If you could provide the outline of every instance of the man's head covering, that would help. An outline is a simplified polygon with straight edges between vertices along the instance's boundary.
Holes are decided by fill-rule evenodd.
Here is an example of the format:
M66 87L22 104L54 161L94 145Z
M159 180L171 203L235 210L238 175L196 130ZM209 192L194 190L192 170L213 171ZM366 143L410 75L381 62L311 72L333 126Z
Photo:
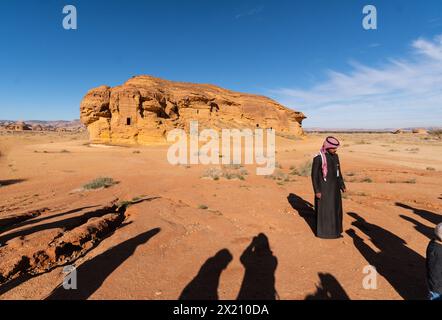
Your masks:
M326 150L334 148L338 148L340 145L340 144L339 140L334 137L330 136L326 138L323 145L323 148Z
M320 151L320 153L322 161L322 169L324 181L326 181L327 173L328 173L327 164L327 159L325 153L330 149L339 148L340 144L339 140L334 137L330 136L326 138Z
M438 224L435 228L435 234L438 239L438 240L442 241L442 223Z

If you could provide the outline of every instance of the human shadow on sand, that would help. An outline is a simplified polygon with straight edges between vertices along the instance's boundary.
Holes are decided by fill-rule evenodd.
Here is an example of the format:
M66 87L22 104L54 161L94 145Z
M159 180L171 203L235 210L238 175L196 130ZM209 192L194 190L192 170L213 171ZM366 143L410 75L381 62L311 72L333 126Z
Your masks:
M146 243L153 237L160 232L160 228L155 228L125 241L88 261L80 265L77 270L77 290L66 290L63 286L59 286L45 299L50 300L84 300L89 298L103 283L110 274L114 271L126 260L132 255L137 247Z
M228 265L233 259L232 255L228 249L222 249L214 256L210 258L203 264L195 278L185 287L178 300L218 300L218 290L219 282L222 271L226 269Z
M9 180L0 180L0 188L4 186L7 186L15 184L21 183L26 181L26 179L11 179Z
M278 296L275 286L275 272L277 267L278 261L271 251L269 242L267 236L261 232L258 236L254 237L251 243L241 255L240 260L245 269L245 272L241 287L237 299L240 300L276 300Z
M245 269L244 275L240 290L237 299L240 300L275 300L277 296L275 285L275 272L277 265L277 258L272 254L267 236L262 233L252 239L253 240L241 256L240 260ZM203 264L198 273L190 283L183 290L179 298L181 300L215 300L219 299L218 292L218 288L221 274L227 267L233 258L229 250L223 249L214 256L210 258Z
M299 216L303 218L306 222L310 228L312 232L316 235L316 217L314 205L295 194L292 193L287 197L288 201L292 207L294 209L298 212Z
M420 209L401 203L397 202L396 205L402 208L410 210L416 215L422 218L435 225L436 225L442 222L442 215L437 213L425 210Z
M345 290L334 276L328 273L318 273L320 281L319 285L316 286L316 292L305 297L305 300L350 300L350 299Z
M414 225L414 229L417 231L430 239L434 238L434 228L428 226L410 217L404 215L400 215L401 218L413 224Z
M385 278L402 298L406 300L426 299L426 280L425 259L407 246L404 240L391 232L377 225L368 222L356 213L349 212L348 215L356 220L351 223L368 237L369 237L371 242L378 248L379 252L373 250L352 228L345 232L353 239L354 244L370 265L374 266L379 274Z

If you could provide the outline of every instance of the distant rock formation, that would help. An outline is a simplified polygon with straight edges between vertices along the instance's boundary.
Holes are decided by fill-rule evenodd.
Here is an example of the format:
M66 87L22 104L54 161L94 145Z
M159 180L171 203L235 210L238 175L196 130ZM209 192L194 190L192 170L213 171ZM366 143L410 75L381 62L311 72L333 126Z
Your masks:
M149 76L135 76L122 85L111 88L107 86L102 86L90 90L81 102L80 110L81 122L87 126L91 140L95 142L123 143L128 144L146 144L165 140L168 131L175 128L189 129L190 120L198 120L200 128L212 128L216 129L229 128L272 128L280 132L290 133L294 135L303 135L302 122L305 117L303 113L291 110L266 97L235 92L212 85L169 81Z
M11 123L9 124L4 127L8 130L17 131L25 131L32 130L32 129L29 125L22 121L17 121L19 122Z
M428 134L428 130L427 130L423 128L416 128L412 130L412 133L415 134L419 134L424 135Z
M5 120L0 120L0 131L17 132L25 131L42 132L65 132L76 133L85 131L85 127L79 120L67 121L42 121L30 120L25 122L23 121L19 121L17 122Z

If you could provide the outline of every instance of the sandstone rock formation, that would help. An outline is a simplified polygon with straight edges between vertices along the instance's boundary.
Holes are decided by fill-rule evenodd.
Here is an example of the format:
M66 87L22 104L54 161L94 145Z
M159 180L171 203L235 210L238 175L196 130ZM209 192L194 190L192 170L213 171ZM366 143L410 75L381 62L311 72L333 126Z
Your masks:
M299 135L303 134L302 121L305 117L303 113L291 110L266 97L235 92L212 85L169 81L149 76L135 76L122 85L111 88L107 86L100 86L89 91L81 102L81 121L87 126L91 141L100 142L134 144L148 144L154 142L164 141L168 131L174 128L182 128L188 130L190 121L197 120L200 128L212 128L216 129L229 128L272 128L277 131Z
M412 133L415 134L419 134L424 135L428 134L428 130L427 130L423 128L416 128L412 130Z
M62 132L77 133L82 132L86 130L85 126L79 120L67 121L62 120L58 121L52 121L30 120L25 122L21 121L16 122L12 121L4 120L0 120L0 131L14 132L18 131L49 132Z
M25 131L32 130L31 126L22 121L17 121L19 122L13 122L2 125L2 126L4 130L17 131Z

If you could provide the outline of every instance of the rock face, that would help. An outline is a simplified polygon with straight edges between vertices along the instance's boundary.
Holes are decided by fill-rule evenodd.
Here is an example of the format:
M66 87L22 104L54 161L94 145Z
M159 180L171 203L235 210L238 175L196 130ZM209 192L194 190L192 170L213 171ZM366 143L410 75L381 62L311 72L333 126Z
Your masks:
M90 139L95 142L121 143L128 144L148 144L154 142L165 141L168 130L176 128L188 129L191 120L197 120L200 129L205 128L221 129L228 128L272 128L280 132L290 133L296 135L303 135L302 121L305 117L303 113L291 110L266 97L230 91L213 85L178 82L174 82L148 76L138 76L130 79L123 85L111 88L107 86L100 86L89 91L83 99L80 106L81 120L88 128Z

